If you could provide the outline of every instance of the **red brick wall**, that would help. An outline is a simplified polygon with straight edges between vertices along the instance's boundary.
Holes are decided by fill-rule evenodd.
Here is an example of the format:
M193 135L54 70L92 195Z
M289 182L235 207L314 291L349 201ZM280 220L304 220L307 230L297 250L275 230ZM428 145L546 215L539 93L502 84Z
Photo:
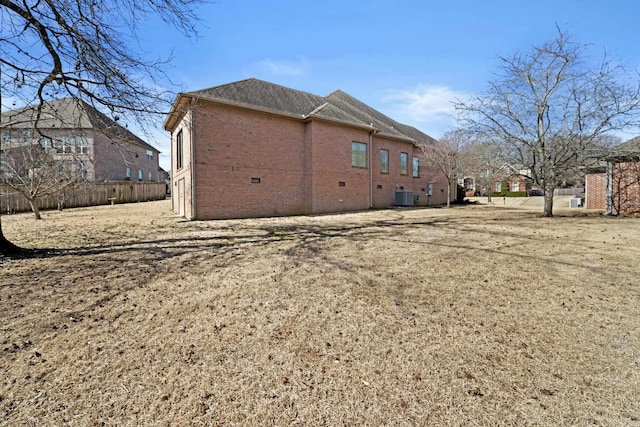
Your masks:
M613 175L613 214L633 214L640 213L640 162L627 162L614 164Z
M151 172L151 181L158 181L158 173L159 161L157 152L153 152L153 159L147 159L147 148L134 144L127 144L113 141L101 133L95 132L93 135L93 144L89 140L89 149L92 155L95 177L95 181L120 181L125 179L126 175L126 168L129 167L132 181L138 181L138 172L140 169L143 173L142 181L149 181L149 172Z
M606 173L592 173L586 175L585 184L585 208L588 209L605 210L606 206Z
M369 168L352 167L352 142L359 142L369 145L369 133L363 130L342 126L331 122L313 121L307 125L311 130L312 165L311 170L312 190L312 213L318 213L360 210L369 208ZM367 160L371 154L367 151ZM341 181L345 186L340 186Z
M193 130L194 148L196 217L201 219L288 215L309 212L305 197L304 174L304 151L305 129L303 121L243 109L206 104L193 107L194 125ZM252 179L261 181L252 184Z

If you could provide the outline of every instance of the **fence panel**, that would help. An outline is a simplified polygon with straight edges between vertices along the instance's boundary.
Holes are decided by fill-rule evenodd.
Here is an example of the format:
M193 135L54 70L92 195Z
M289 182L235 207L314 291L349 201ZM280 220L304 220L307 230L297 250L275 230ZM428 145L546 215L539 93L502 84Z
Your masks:
M155 200L161 200L166 198L166 184L162 182L86 182L66 189L58 194L38 199L36 203L41 210L78 207L102 205L113 203L124 203L141 202ZM13 191L5 186L0 186L0 212L5 213L25 212L32 210L26 198L22 195Z
M585 189L576 187L577 188L567 188L555 189L554 191L554 195L557 196L582 195L585 191Z

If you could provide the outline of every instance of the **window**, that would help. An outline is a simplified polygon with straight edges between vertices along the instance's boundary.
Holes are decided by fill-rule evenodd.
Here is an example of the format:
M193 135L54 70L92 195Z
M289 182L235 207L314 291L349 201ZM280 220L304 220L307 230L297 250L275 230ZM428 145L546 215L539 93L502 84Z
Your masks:
M519 191L520 191L520 183L516 181L512 183L512 191L516 192Z
M408 153L400 153L400 174L403 175L407 175L408 173Z
M2 131L2 143L5 144L9 144L11 139L11 136L10 131L4 130L6 131Z
M389 151L385 149L381 149L380 152L380 173L384 173L388 174L389 172Z
M358 142L352 142L352 166L354 167L367 168L367 148L366 144Z
M427 186L427 196L432 196L433 194L433 183L429 183Z
M83 154L88 154L88 141L86 137L76 137L76 142L77 152Z
M31 140L31 130L23 130L22 133L22 141L25 142L30 142Z
M131 177L131 169L132 168L128 167L126 169L126 177L129 178Z
M495 191L497 192L501 192L502 188L502 183L498 182L499 183L496 183L495 187Z
M177 133L176 138L176 168L180 170L183 166L183 137L182 130L181 130Z
M138 180L141 181L143 180L143 172L142 170L138 170Z
M50 138L44 137L39 140L39 143L46 152L49 152L52 148L52 142Z
M68 154L72 152L71 145L71 139L72 138L64 136L66 137L61 137L57 143L56 148L57 146L57 153L62 154Z
M153 179L152 172L148 172L148 181L152 181Z
M146 150L146 155L148 160L152 160L153 158L153 151L149 150Z
M419 158L417 157L413 157L412 162L412 175L414 178L418 178L419 176Z

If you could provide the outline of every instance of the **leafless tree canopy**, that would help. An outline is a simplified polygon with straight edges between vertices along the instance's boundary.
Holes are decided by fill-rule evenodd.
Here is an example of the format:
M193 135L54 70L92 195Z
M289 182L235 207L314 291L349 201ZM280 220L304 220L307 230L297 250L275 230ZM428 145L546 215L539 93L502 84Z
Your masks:
M602 141L603 135L637 126L640 109L640 87L636 73L630 76L622 66L616 64L605 55L595 66L591 63L586 46L574 43L568 33L558 30L557 38L525 53L516 53L512 58L502 58L497 79L490 83L488 90L468 102L459 102L457 106L470 129L485 139L498 142L507 158L530 168L534 182L543 189L545 196L544 216L552 216L553 191L562 181L568 169L579 168L586 158L599 154L597 141Z
M47 120L42 113L48 102L62 98L74 98L109 115L113 119L136 123L144 133L153 129L169 108L173 95L166 72L170 59L149 58L140 45L139 28L156 18L186 35L196 35L196 27L201 24L194 8L207 0L0 0L0 104L3 110L32 105L35 114L32 129L35 133L42 127L39 122ZM12 174L17 177L18 172L28 171L22 178L35 177L34 165L26 166L27 160L42 165L44 159L37 147L30 147L4 165L13 169ZM0 225L0 255L17 249L4 238ZM15 125L3 121L2 128ZM49 171L63 170L53 166Z
M147 0L0 0L0 61L3 97L18 100L21 104L39 105L52 99L71 96L112 112L113 116L129 116L137 122L148 123L150 113L166 112L172 94L163 88L168 59L147 59L137 43L139 27L155 15L186 34L194 34L199 21L193 9L202 0L171 0L167 1Z
M445 133L439 140L427 145L422 146L422 152L421 156L425 163L446 177L448 183L447 190L447 207L449 207L451 198L452 184L455 185L457 179L462 177L468 166L467 158L465 148L469 141L468 136L462 129L457 129Z

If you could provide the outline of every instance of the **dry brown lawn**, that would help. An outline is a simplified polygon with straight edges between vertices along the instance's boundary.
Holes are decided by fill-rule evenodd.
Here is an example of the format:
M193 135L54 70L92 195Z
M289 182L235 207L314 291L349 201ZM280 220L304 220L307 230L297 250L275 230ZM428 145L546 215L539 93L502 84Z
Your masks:
M40 222L27 213L1 217L6 236L22 246L57 249L37 259L0 260L0 423L13 426L282 426L577 425L640 426L640 219L607 217L578 210L561 212L553 219L540 218L538 212L506 207L472 206L443 209L387 210L338 215L198 222L186 222L169 213L169 201L45 212Z

